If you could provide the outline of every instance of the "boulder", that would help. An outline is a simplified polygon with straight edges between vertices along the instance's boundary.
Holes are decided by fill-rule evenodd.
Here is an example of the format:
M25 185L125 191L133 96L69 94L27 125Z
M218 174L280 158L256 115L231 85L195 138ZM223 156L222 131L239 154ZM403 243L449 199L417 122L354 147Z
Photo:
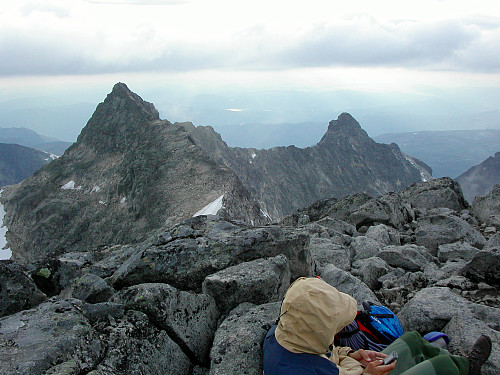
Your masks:
M188 222L193 230L193 234L180 236L178 226L172 230L172 240L167 243L157 246L147 242L121 266L111 277L111 281L116 288L147 282L158 282L170 284L180 289L187 290L201 291L202 283L207 276L228 267L260 258L271 257L283 254L288 258L292 278L312 274L313 266L307 246L309 242L309 235L302 230L275 226L236 230L215 230L212 223L212 231L198 228L199 223L195 221Z
M468 243L461 241L456 242L448 244L443 244L438 246L437 256L440 262L445 262L449 260L463 259L468 261L472 259L479 250Z
M156 326L166 331L169 335L195 363L208 364L208 355L215 330L219 314L214 300L211 296L204 294L195 294L179 290L167 284L153 283L135 285L125 289L114 295L110 302L120 303L124 305L127 310L136 310L145 313Z
M455 316L467 315L472 316L481 316L482 321L487 324L491 324L497 327L500 320L500 309L477 304L468 301L462 297L452 292L449 288L439 287L429 287L419 291L401 310L397 315L405 331L412 330L416 330L424 334L431 331L442 331L448 322Z
M384 248L384 244L374 239L364 236L354 237L351 242L350 247L353 252L353 259L354 261L362 259L370 258L378 255L379 252Z
M490 237L484 248L485 250L497 248L500 248L500 232L496 232L495 234Z
M435 258L431 256L425 247L415 245L393 246L385 246L379 253L378 257L384 260L392 267L398 268L399 267L409 271L422 271L430 262L434 262Z
M486 244L485 238L474 228L467 222L455 216L438 214L420 218L415 232L417 245L424 246L434 255L437 255L438 245L453 243L458 241L462 241L480 249Z
M444 328L443 331L450 337L450 341L448 349L453 353L464 356L468 355L476 340L483 334L487 335L491 338L493 343L491 355L481 368L481 374L486 375L495 375L500 373L500 347L494 344L500 342L500 334L497 328L493 329L477 318L469 315L455 315Z
M350 253L348 248L344 246L336 244L329 238L310 238L309 249L311 258L315 264L316 273L320 273L325 266L329 264L333 264L339 268L349 271L351 266L350 261Z
M326 217L315 222L315 224L322 226L328 229L341 234L354 235L356 232L356 227L351 224L343 220L335 218L330 217Z
M104 346L98 336L81 311L82 302L75 299L61 299L53 298L33 309L23 311L7 317L0 319L0 374L42 375L53 366L72 360L76 362L74 366L79 369L79 373L86 373L95 367L104 351Z
M430 209L438 207L446 207L455 211L460 211L468 207L468 205L463 195L461 187L458 183L447 177L436 179L420 183L415 183L400 192L400 196L414 207L420 209Z
M380 304L379 300L366 284L359 279L348 272L340 269L331 264L325 267L320 275L322 279L342 292L350 295L357 300L358 304L360 304L364 301L369 301Z
M189 358L164 330L159 329L150 320L147 315L139 311L130 310L123 318L115 322L107 328L102 336L106 341L108 349L98 365L91 372L85 373L89 375L141 374L189 375L192 365Z
M46 300L47 296L42 292L38 288L30 276L25 267L13 261L3 259L0 263L0 317L10 315L20 311L34 307Z
M413 221L414 213L410 205L404 202L398 194L394 193L388 193L378 198L373 198L362 205L355 211L349 215L349 221L354 224L358 228L365 225L370 226L380 224L386 224L398 228L404 227L403 225Z
M399 232L393 228L383 224L380 224L369 227L365 235L368 238L370 238L386 245L401 245L401 241Z
M465 276L477 282L483 281L496 286L500 286L500 249L496 249L492 250L482 251L477 252L471 260L461 269L460 274Z
M492 217L500 215L500 185L495 185L490 193L484 196L479 196L475 197L473 203L471 207L471 211L473 215L483 223L488 223L492 222L492 224L498 221L495 219L491 219Z
M92 274L88 274L75 279L71 282L70 286L61 292L61 296L68 298L70 297L79 299L86 302L93 303L106 302L113 295L114 291L103 279L98 276Z
M381 282L379 280L380 277L390 272L392 268L388 265L386 261L378 257L370 257L372 258L363 259L355 261L353 264L354 269L350 272L355 276L361 279L369 288L373 290L377 290L381 286Z
M222 314L226 314L243 302L249 302L258 305L269 302L274 302L282 299L290 284L290 272L287 259L283 254L272 258L262 259L241 263L235 266L227 268L214 274L207 276L204 281L202 287L203 293L210 295L214 298L218 308Z
M263 359L262 350L262 344L267 332L279 316L281 303L279 302L275 302L252 307L246 304L242 305L230 313L228 317L222 322L216 333L210 355L211 360L210 375L231 375L235 374L262 375L263 371L262 364Z

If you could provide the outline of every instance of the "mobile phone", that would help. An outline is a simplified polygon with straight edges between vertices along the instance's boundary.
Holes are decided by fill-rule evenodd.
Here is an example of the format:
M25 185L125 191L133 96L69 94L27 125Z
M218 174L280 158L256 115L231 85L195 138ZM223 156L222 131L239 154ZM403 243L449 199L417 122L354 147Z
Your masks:
M389 355L383 359L383 365L387 365L390 364L396 360L397 360L398 356L398 353L394 351Z

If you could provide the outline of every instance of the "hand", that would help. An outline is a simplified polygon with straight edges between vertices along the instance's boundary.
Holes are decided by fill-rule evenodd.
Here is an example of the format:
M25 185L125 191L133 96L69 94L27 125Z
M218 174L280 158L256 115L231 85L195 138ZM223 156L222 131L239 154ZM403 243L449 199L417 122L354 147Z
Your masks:
M387 357L387 355L386 354L373 351L361 349L349 354L349 358L350 357L356 360L361 363L366 368L369 364L378 359Z
M388 374L395 368L397 360L388 365L383 365L383 361L381 360L375 360L369 364L368 365L363 372L363 374L377 375L386 375Z

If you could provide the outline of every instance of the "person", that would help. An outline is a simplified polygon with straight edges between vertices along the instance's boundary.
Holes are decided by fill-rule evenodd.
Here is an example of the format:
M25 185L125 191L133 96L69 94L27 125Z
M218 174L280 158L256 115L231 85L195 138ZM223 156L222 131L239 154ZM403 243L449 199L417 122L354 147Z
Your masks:
M425 340L415 331L406 333L381 352L360 349L355 351L347 347L337 347L333 345L335 335L355 319L357 311L357 303L355 299L335 288L319 278L307 278L303 277L296 280L290 287L284 297L278 322L267 333L263 343L263 365L264 375L358 375L362 374L381 375L391 374L418 375L428 374L439 375L479 375L481 366L487 359L491 350L491 340L486 336L481 336L476 343L469 359L452 355L443 349L433 346ZM383 359L396 350L399 356L398 360L390 364L384 364Z

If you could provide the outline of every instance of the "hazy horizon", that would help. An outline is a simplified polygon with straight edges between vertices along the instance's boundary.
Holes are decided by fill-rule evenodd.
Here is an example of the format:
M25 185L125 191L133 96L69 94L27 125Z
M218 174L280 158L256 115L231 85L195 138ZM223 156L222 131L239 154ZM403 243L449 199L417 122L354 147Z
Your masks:
M124 82L133 91L156 106L162 119L212 126L220 133L250 124L264 125L314 123L326 126L342 112L350 112L371 136L392 132L435 130L500 128L500 4L493 0L464 1L424 0L417 3L357 0L348 2L313 0L305 5L278 0L271 2L260 0L249 2L185 0L77 0L69 2L61 0L22 0L4 4L0 10L0 127L24 126L44 135L73 142L96 107L118 82Z

